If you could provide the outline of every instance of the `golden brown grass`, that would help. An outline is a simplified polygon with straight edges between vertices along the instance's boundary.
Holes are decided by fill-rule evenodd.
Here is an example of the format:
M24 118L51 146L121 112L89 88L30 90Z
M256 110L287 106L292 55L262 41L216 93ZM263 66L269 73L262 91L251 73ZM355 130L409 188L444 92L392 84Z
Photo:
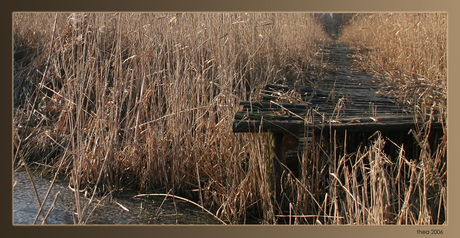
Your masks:
M399 172L390 178L404 182L395 186L388 186L386 196L398 194L401 198L388 201L397 202L399 208L392 212L396 224L427 224L438 223L441 216L446 217L447 208L446 203L447 186L446 173L447 127L446 123L447 113L447 13L412 13L410 14L358 14L344 30L340 39L351 47L357 50L355 57L356 67L371 73L382 79L382 87L389 89L390 94L396 97L400 103L412 105L418 115L418 120L426 122L411 133L419 150L413 158L417 160L406 161L404 147L400 145L402 150L396 160L387 166L398 166L392 170ZM435 120L443 124L443 135L439 138L430 138L431 129L431 120L434 115L438 115ZM418 200L414 198L414 193L419 196ZM433 203L439 208L434 208ZM437 222L434 217L438 218Z
M113 14L15 13L14 18L14 118L15 138L24 157L67 174L76 193L87 190L89 201L80 201L80 196L76 196L77 223L84 223L91 213L89 203L95 195L123 189L127 186L135 186L141 191L164 193L189 198L226 223L245 223L256 215L263 224L274 224L283 216L298 224L420 224L443 222L446 218L446 135L440 146L432 147L428 139L429 123L412 133L418 144L417 158L408 158L403 145L395 158L391 158L382 148L389 140L378 133L355 151L347 152L347 141L343 135L313 137L300 156L300 178L284 173L283 180L290 214L281 214L273 197L269 136L265 134L232 134L232 122L240 100L260 100L260 90L268 83L296 80L300 84L307 79L308 70L322 67L320 60L315 57L320 47L328 38L311 14L208 13L162 14ZM445 83L442 70L404 69L402 62L398 68L385 69L398 81L388 81L390 85L406 85L407 92L415 92L408 78L415 75L426 78L415 82L432 85L433 80ZM361 37L347 41L361 49L375 49L364 36L371 33L361 28L354 33ZM446 94L441 84L435 84L433 92L425 91L424 96L440 97ZM372 56L372 65L363 69L377 71L378 56ZM393 37L381 39L399 41L395 31ZM392 29L386 25L380 28Z
M344 30L340 39L360 52L355 59L358 66L381 77L399 99L401 103L407 103L413 105L434 107L446 114L447 92L447 13L411 13L409 14L358 14L354 19Z
M387 143L392 143L391 139L383 136L377 132L370 138L369 143L361 145L355 152L346 153L346 140L353 139L354 135L333 135L331 139L315 137L301 158L301 170L305 174L298 179L289 174L284 177L285 187L292 188L292 192L288 193L286 198L290 205L291 223L296 224L380 224L442 224L446 221L447 203L445 156L437 152L420 155L420 159L408 158L404 146L396 145L398 150L395 157L391 157L384 148Z
M266 83L284 79L288 73L302 79L315 60L313 56L326 37L311 14L220 14L182 13L176 14L112 14L16 13L14 17L14 74L15 134L26 157L57 168L58 161L64 161L63 171L71 176L71 183L75 190L86 190L91 194L101 191L110 191L136 184L139 189L165 191L201 198L202 205L216 212L217 216L231 223L245 222L247 209L254 206L257 211L266 211L263 222L274 222L269 183L267 139L265 135L236 135L232 133L232 121L239 100L258 100L260 90ZM88 211L76 195L78 222L84 221Z

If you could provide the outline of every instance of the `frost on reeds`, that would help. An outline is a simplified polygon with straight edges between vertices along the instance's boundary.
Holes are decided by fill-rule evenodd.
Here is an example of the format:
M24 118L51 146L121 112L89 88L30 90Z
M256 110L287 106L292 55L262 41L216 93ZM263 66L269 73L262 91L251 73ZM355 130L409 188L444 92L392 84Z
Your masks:
M310 66L316 64L314 55L319 49L318 44L327 39L319 25L311 14L177 13L134 14L38 13L14 13L14 119L15 137L26 159L57 169L59 164L63 174L69 175L71 187L76 191L84 191L90 195L118 190L128 186L134 186L141 190L165 192L172 189L171 193L200 199L200 205L214 211L218 217L231 223L245 222L247 211L265 212L263 222L270 223L274 221L268 172L268 139L266 135L236 135L232 133L232 120L240 100L257 100L265 83L285 80L290 74L300 80L305 79ZM82 224L90 213L85 201L76 196L77 222Z

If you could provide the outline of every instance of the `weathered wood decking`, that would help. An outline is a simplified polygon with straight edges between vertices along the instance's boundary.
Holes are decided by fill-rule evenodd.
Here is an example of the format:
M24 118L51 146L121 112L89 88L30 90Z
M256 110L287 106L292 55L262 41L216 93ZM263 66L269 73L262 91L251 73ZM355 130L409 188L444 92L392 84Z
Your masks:
M279 85L267 85L263 102L251 102L245 101L240 103L240 111L236 113L233 128L233 132L282 132L303 133L307 128L358 131L394 130L414 127L417 123L421 123L427 120L431 113L431 120L435 120L436 112L432 112L427 107L426 118L421 119L420 115L416 115L414 108L403 105L399 105L393 100L379 93L375 88L377 84L365 83L358 84L352 81L342 80L331 87L330 91L305 87L291 87ZM300 98L294 104L279 99L288 94L295 94ZM440 123L433 121L431 127L441 127Z
M303 85L291 82L287 82L282 85L268 84L262 92L263 100L259 102L251 102L245 101L240 103L240 111L236 113L233 128L233 132L283 132L302 133L308 127L315 129L322 129L326 128L334 130L363 131L392 130L410 128L422 121L427 121L430 114L437 114L429 108L421 108L426 111L425 118L420 118L420 115L416 115L414 106L400 105L382 89L379 80L365 73L350 70L351 62L350 56L352 52L338 42L330 47L325 49L326 59L331 69L320 77L310 80ZM436 115L432 115L433 127L442 126L435 119Z
M281 180L287 162L287 154L295 150L284 145L286 138L293 137L296 141L287 143L298 145L312 137L316 132L327 133L334 131L361 133L362 132L372 133L376 131L385 131L389 132L400 131L406 135L409 130L427 122L431 122L431 129L442 129L442 124L438 117L438 113L429 107L423 108L407 105L399 105L385 90L381 88L379 80L365 73L353 72L350 68L351 64L348 56L350 52L343 45L335 44L327 50L327 61L330 66L329 71L303 83L288 81L282 84L268 84L262 92L262 101L246 101L240 102L240 107L234 118L233 131L237 133L260 132L271 132L273 155L274 190L276 199L282 211L283 206Z

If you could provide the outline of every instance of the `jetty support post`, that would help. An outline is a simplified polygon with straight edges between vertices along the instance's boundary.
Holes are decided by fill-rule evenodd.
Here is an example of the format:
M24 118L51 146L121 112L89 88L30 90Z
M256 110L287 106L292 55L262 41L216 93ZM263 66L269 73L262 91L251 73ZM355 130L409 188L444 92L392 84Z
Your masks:
M274 154L272 158L273 172L273 181L275 193L275 198L280 207L281 205L282 195L281 188L282 184L281 183L281 177L284 171L284 167L279 163L281 163L285 164L285 149L283 146L283 133L281 132L271 132L271 137Z

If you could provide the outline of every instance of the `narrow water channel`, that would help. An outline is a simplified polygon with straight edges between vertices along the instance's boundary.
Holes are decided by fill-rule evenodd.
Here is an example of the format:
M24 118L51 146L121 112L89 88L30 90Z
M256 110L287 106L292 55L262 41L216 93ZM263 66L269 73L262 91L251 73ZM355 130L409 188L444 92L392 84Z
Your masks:
M126 193L118 196L110 196L104 199L98 197L100 204L97 200L87 213L91 215L85 217L85 224L221 224L213 217L192 204L176 199L160 197L146 198L133 198L136 194L130 194ZM22 168L14 172L13 189L14 194L13 203L13 225L28 225L41 224L43 220L43 216L39 215L37 220L35 220L39 211L39 207L35 193L31 182L25 170ZM56 197L56 202L54 208L50 213L47 219L48 224L57 225L73 224L77 223L77 219L75 215L76 208L74 194L63 181L57 181L53 185L43 209L45 214L47 214L53 203ZM51 184L52 178L43 178L34 174L33 178L42 202L45 197ZM86 203L89 200L82 194L79 198Z

